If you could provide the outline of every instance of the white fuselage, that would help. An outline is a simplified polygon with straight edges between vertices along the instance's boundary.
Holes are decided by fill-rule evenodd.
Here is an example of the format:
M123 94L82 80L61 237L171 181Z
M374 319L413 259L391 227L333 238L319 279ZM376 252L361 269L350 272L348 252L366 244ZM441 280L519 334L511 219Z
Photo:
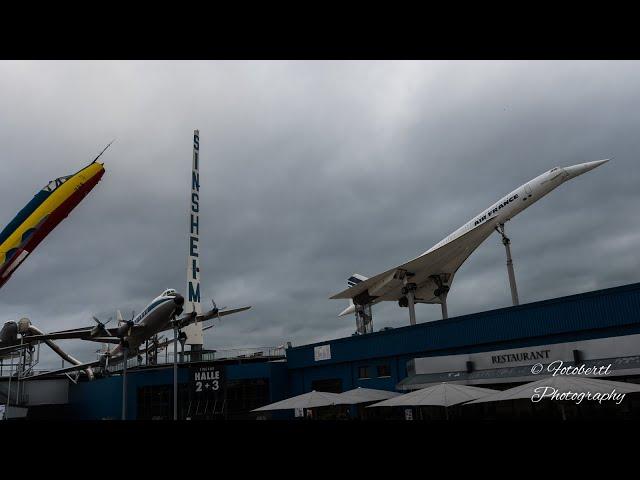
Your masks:
M539 200L556 188L566 180L573 177L564 169L557 167L542 174L517 188L475 216L468 222L456 230L419 256L421 256L439 248L463 235L472 229L486 222L491 222L495 227L509 220L532 204Z
M146 306L144 310L133 319L134 324L144 327L139 333L133 333L127 336L123 339L129 345L129 352L136 352L140 345L158 333L167 329L176 309L180 310L180 306L175 303L176 297L172 296L161 295L157 297ZM119 345L110 351L111 357L123 354L122 346Z
M495 228L511 219L525 209L548 194L564 182L595 168L609 160L601 160L562 168L556 167L536 177L515 189L490 206L483 210L466 223L426 251L409 262L413 262L441 248L477 228L483 226L483 232L491 231L491 227ZM369 305L382 301L398 299L394 289L396 273L390 270L385 278L370 286L367 291L370 296L367 301ZM434 297L440 297L435 294L436 284L431 278L420 278L420 272L414 272L416 285L415 302L432 303L443 301ZM464 255L457 263L455 257L448 258L457 269L466 258L466 252L473 250L487 238L484 234L471 239L465 249L456 255ZM340 316L355 312L355 307L352 302L349 307L341 312ZM354 279L354 285L367 280L365 276ZM455 269L443 283L450 283Z

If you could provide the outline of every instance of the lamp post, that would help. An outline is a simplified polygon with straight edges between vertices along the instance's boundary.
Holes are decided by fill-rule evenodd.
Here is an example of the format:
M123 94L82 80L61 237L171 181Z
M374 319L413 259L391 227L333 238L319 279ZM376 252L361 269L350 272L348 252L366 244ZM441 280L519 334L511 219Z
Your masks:
M124 347L123 350L124 362L122 380L122 420L126 420L127 410L127 373L128 351L128 347Z

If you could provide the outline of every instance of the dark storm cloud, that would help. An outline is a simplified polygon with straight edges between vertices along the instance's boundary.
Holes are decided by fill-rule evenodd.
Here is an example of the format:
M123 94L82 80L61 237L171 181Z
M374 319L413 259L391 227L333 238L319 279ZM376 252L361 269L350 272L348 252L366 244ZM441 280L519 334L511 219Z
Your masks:
M295 344L348 335L354 331L353 319L335 317L345 304L327 298L344 287L352 271L372 275L418 255L506 193L547 169L613 156L614 161L564 185L508 224L522 303L638 281L640 227L637 222L640 104L640 64L633 62L0 62L0 157L3 166L0 223L5 223L51 178L74 172L91 159L113 136L118 139L104 157L107 174L89 197L50 235L0 292L0 307L5 320L28 316L45 331L84 325L93 313L107 319L119 307L127 317L168 286L184 290L186 270L186 230L192 129L200 129L202 154L202 283L204 299L215 298L219 305L254 305L251 311L227 318L206 334L207 346L214 348ZM495 234L471 256L458 274L448 301L451 316L509 305L510 299L501 242ZM375 306L375 327L406 325L408 313L392 304ZM62 344L78 357L90 361L95 346L71 341ZM439 306L419 305L418 321L439 319ZM45 361L58 364L48 353Z

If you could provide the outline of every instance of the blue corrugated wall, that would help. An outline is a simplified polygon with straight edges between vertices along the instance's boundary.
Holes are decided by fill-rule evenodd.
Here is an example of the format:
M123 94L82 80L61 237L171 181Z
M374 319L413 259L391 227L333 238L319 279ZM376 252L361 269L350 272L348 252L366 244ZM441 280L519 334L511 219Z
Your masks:
M120 419L122 410L122 378L119 374L112 376L70 385L69 392L69 400L73 407L75 418L84 420L89 419L95 420L104 419ZM139 371L130 370L127 375L127 419L135 419L137 415L137 397L138 388L151 385L173 385L173 370L170 365L168 368ZM179 369L178 374L179 383L188 382L188 369Z
M74 414L76 419L120 419L122 403L122 378L119 374L114 376L72 384L69 388L69 400L73 407ZM287 389L287 371L285 362L264 362L226 365L226 377L231 380L262 378L269 380L269 393L271 403L286 398ZM127 375L127 419L135 419L137 415L138 388L151 385L173 385L173 369L171 365L166 368L148 369L140 371L130 370ZM187 368L179 368L178 375L179 384L188 382L189 373Z
M406 377L406 362L417 356L457 354L562 342L640 333L640 283L629 285L456 317L444 320L397 328L387 331L326 341L287 350L290 396L310 391L313 380L341 378L344 391L358 386L392 390L399 381ZM386 378L357 379L358 367L366 365L375 371L376 364L388 364L391 376ZM331 360L314 361L314 346L331 344Z

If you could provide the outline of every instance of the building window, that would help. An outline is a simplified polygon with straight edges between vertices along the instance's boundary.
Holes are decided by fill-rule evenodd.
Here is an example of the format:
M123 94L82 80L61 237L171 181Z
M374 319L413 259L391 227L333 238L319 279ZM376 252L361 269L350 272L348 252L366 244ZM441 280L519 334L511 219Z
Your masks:
M361 366L359 367L358 368L358 377L359 379L363 379L370 378L369 371L369 367L367 366Z
M248 413L253 409L269 403L270 399L269 380L265 378L254 378L250 379L228 380L225 390L219 398L215 395L211 395L208 399L205 397L198 402L194 402L192 409L192 415L199 415L203 419L213 419L216 415L222 416L226 419L244 419L248 417Z
M391 375L390 369L389 365L385 364L383 365L378 365L377 368L377 376L380 377L390 377Z

